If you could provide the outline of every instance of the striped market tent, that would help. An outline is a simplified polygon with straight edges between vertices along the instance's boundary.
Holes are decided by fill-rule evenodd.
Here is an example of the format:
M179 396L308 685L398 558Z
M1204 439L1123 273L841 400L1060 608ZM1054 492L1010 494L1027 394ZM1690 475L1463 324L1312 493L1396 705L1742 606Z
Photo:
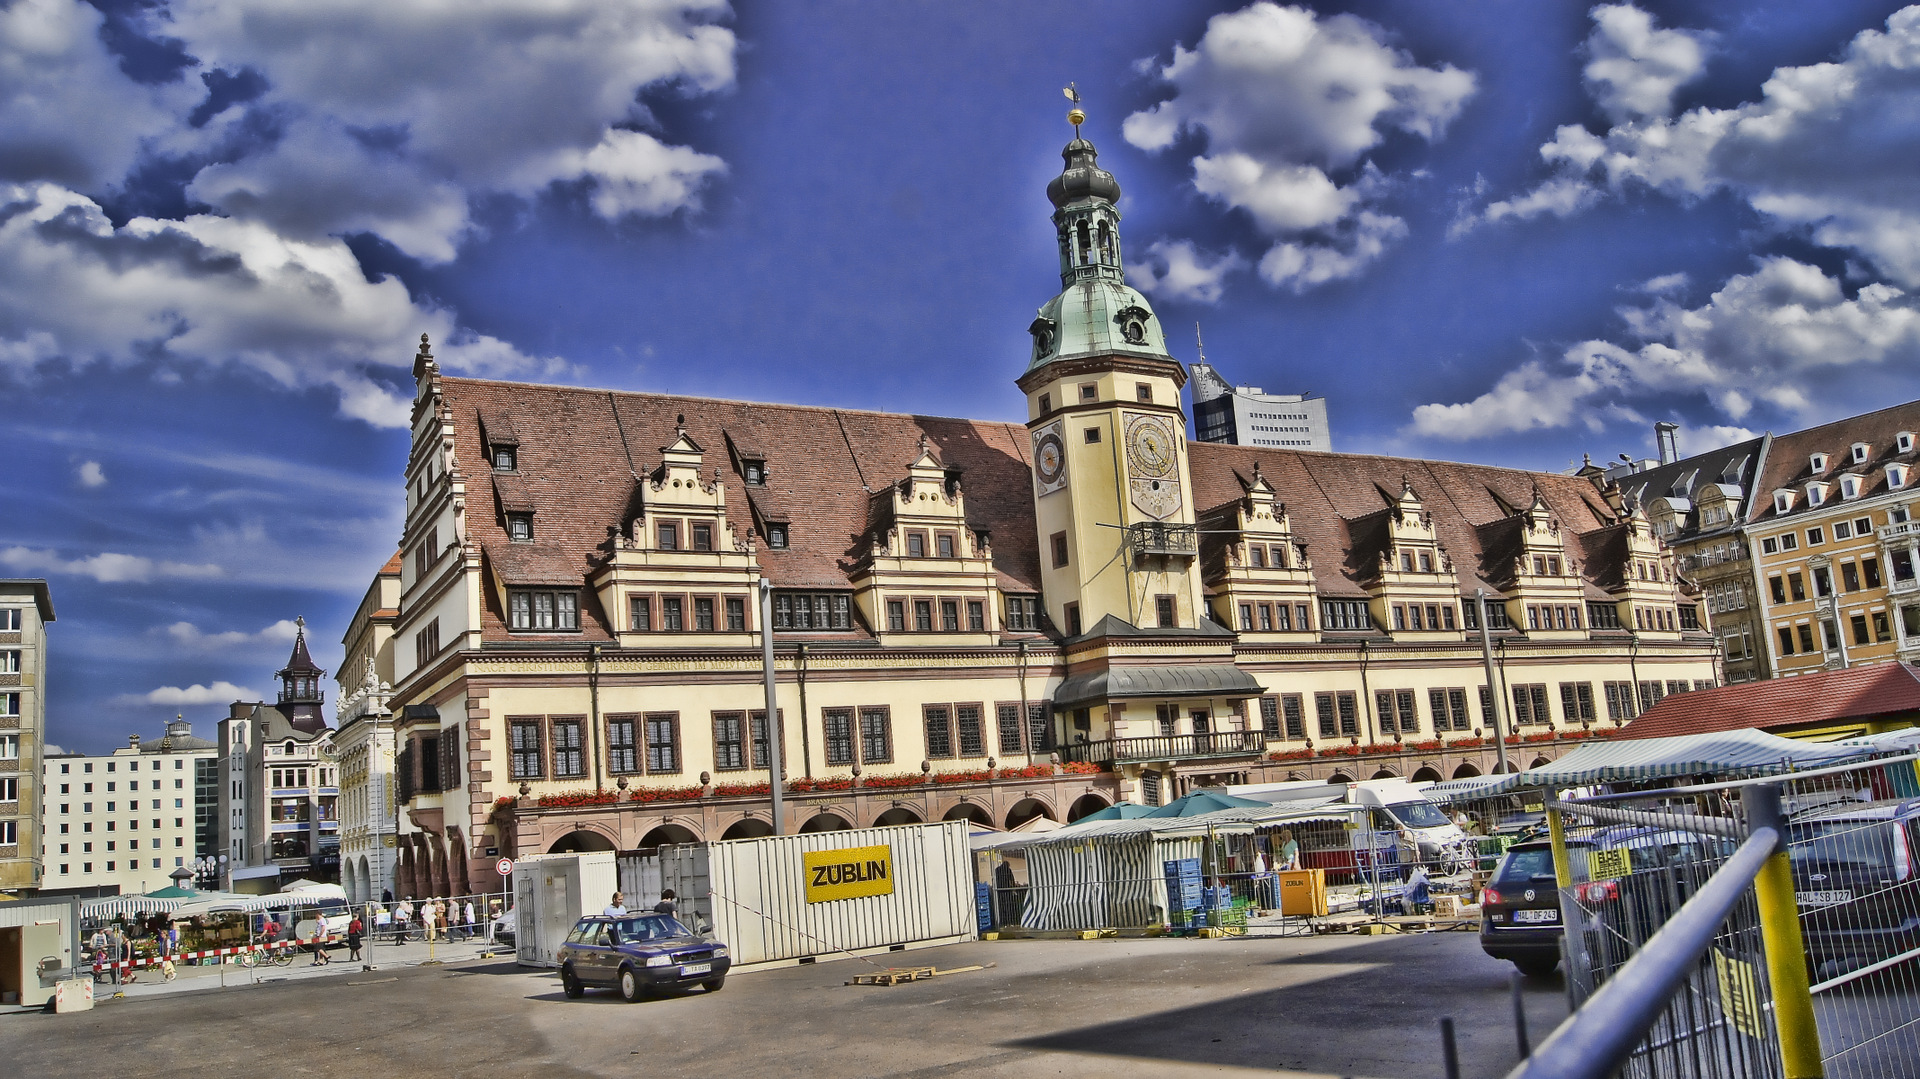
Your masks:
M1426 792L1428 797L1486 797L1524 787L1565 788L1607 783L1629 783L1710 775L1716 780L1785 773L1870 758L1876 753L1869 747L1799 741L1751 729L1647 739L1589 742L1554 762L1522 773L1437 784ZM1480 782L1477 788L1462 785Z

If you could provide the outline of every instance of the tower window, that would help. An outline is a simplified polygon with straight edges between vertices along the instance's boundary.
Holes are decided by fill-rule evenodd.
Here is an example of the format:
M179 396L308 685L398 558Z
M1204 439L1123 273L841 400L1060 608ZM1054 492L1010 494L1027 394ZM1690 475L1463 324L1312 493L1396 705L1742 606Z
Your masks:
M1152 402L1153 396L1151 385L1146 383L1136 383L1136 396L1138 401L1143 402Z
M1087 383L1079 385L1079 392L1080 400L1084 402L1092 402L1098 400L1098 387L1096 383Z
M1101 429L1097 427L1089 427L1084 430L1084 439L1087 444L1096 444L1100 443L1102 438Z
M1066 533L1063 531L1052 534L1050 541L1054 567L1058 568L1067 566L1069 561L1069 550Z
M1156 612L1157 620L1159 628L1177 628L1175 597L1171 595L1161 595L1156 597Z
M1049 414L1052 410L1050 394L1042 393L1038 399L1038 412L1043 416Z

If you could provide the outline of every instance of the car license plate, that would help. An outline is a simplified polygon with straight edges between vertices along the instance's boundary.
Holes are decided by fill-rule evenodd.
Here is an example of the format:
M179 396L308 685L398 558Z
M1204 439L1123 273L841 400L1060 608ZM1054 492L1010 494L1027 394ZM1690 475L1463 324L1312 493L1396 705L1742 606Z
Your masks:
M1796 899L1801 906L1810 907L1837 905L1853 901L1854 897L1852 890L1820 890L1816 891L1796 891Z
M699 963L697 964L687 964L682 966L681 971L682 976L690 976L711 973L711 963Z
M1558 923L1560 913L1556 910L1534 909L1530 910L1524 909L1514 911L1512 917L1514 923Z

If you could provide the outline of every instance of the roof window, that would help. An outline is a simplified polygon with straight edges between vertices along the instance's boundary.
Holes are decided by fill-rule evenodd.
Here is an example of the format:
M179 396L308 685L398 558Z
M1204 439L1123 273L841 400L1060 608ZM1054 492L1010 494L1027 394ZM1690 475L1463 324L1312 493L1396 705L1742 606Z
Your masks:
M746 484L753 486L764 486L766 481L766 470L765 461L758 459L743 459L741 470L743 479Z
M1896 451L1903 454L1912 452L1914 446L1914 433L1907 431L1901 431L1896 434Z
M1826 485L1821 483L1810 483L1806 486L1808 505L1815 508L1823 503L1826 491Z
M1906 487L1908 476L1907 467L1903 465L1889 465L1886 472L1889 488L1897 490Z
M1865 463L1869 458L1870 452L1870 444L1863 442L1856 442L1851 445L1851 457L1852 463L1857 464Z
M1774 497L1774 512L1783 514L1789 512L1793 505L1793 494L1789 491L1776 491Z
M1824 453L1815 453L1810 455L1810 469L1815 474L1822 474L1828 469L1828 455Z
M491 447L492 466L496 471L507 472L517 471L517 446L501 444L496 444Z
M508 537L515 542L533 542L533 515L529 513L508 513L506 517Z
M1841 478L1840 485L1843 499L1855 499L1860 493L1861 485L1859 477L1852 475L1846 475Z
M788 525L783 524L769 524L767 528L768 547L778 549L786 549L789 545L789 536Z

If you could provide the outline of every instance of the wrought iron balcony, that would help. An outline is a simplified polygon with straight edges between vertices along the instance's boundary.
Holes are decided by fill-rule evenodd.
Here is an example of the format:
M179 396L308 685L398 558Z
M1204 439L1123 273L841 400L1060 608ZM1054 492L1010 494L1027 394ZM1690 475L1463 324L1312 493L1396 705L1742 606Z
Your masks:
M1105 764L1116 761L1164 761L1204 758L1257 756L1266 750L1266 733L1258 730L1179 735L1106 739L1088 742L1071 743L1060 748L1063 760Z
M1198 552L1197 528L1191 525L1169 525L1154 523L1142 523L1128 526L1127 543L1132 552L1137 555L1174 556L1194 557Z

